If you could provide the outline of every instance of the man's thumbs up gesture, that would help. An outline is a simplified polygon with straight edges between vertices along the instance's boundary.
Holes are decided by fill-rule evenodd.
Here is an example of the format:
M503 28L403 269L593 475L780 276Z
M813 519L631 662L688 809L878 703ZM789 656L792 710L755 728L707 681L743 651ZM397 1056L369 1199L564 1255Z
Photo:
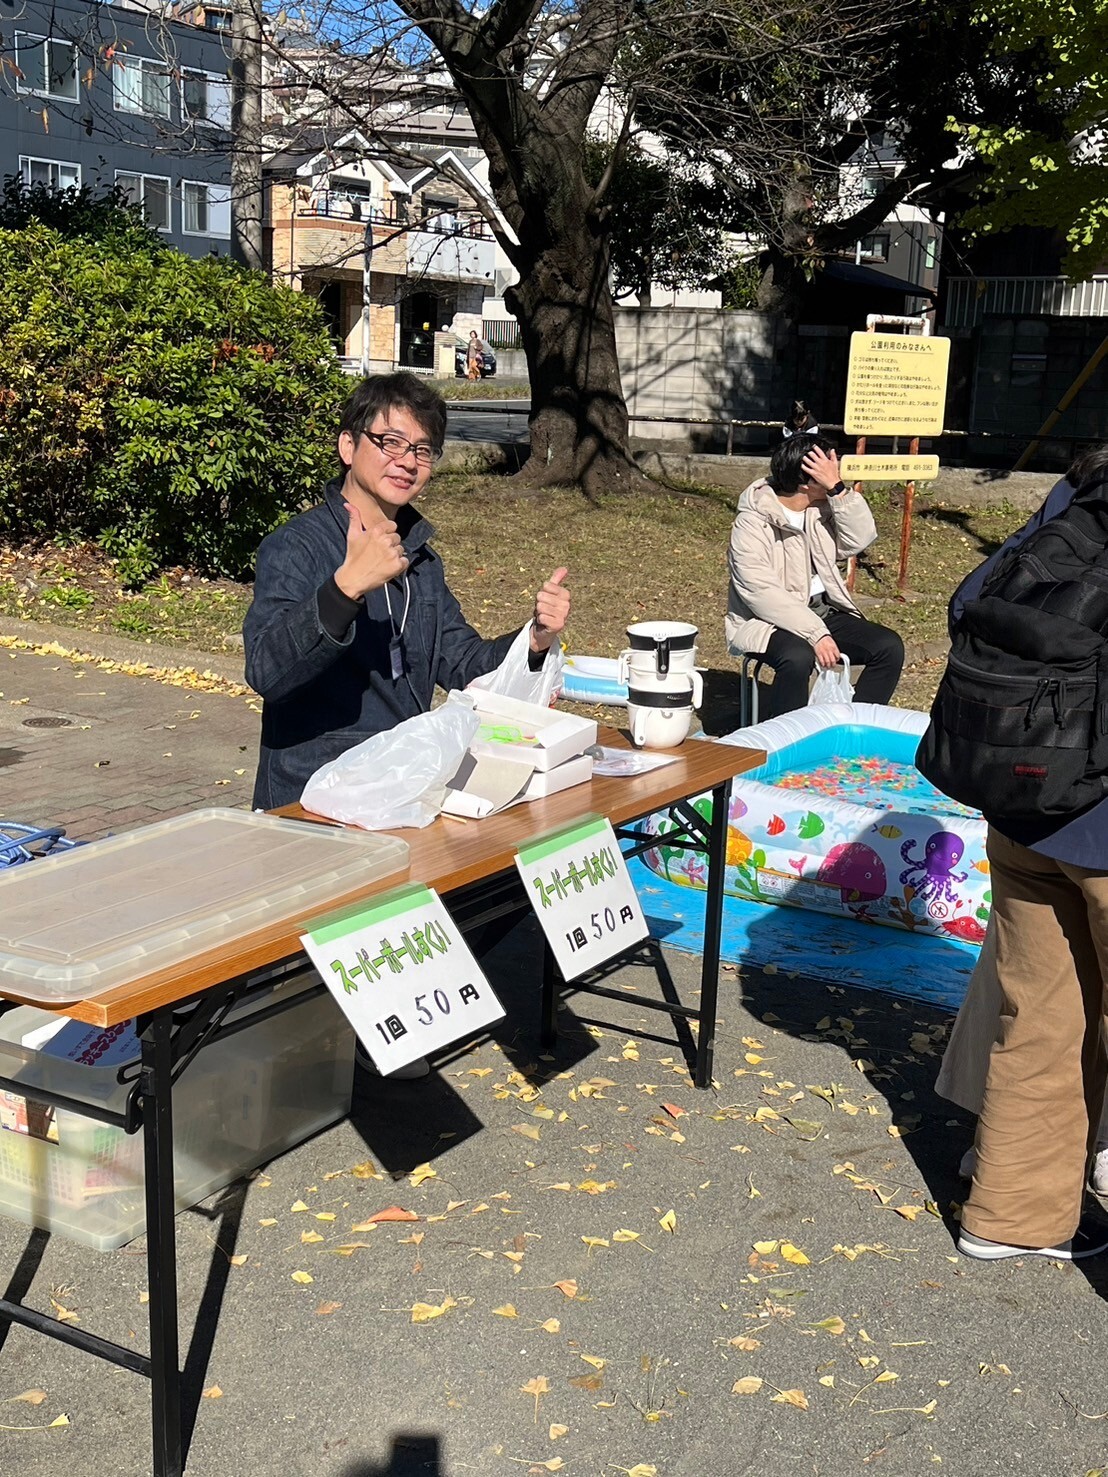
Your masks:
M570 610L570 592L562 585L568 574L567 568L560 566L542 586L536 596L530 641L531 649L537 652L544 652L551 647L566 625Z

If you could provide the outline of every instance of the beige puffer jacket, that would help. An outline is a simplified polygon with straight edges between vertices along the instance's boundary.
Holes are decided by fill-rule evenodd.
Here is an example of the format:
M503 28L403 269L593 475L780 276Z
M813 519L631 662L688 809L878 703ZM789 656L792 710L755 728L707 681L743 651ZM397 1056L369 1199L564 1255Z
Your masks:
M731 535L729 555L730 582L726 630L728 645L735 652L764 653L774 629L784 629L814 644L830 633L808 604L813 568L823 582L829 602L859 616L836 563L862 551L875 541L877 532L872 513L861 494L851 489L806 510L804 530L795 529L789 522L777 496L768 482L761 478L741 494Z

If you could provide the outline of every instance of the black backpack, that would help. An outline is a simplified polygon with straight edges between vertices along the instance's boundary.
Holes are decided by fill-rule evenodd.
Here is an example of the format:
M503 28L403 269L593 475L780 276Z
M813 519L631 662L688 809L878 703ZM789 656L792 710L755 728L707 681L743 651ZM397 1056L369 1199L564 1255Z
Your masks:
M985 580L979 598L967 602L953 629L951 651L916 758L917 767L937 788L958 801L981 809L1001 830L1005 821L1027 824L1063 822L1108 796L1108 480L1080 489L1066 509L1009 552Z

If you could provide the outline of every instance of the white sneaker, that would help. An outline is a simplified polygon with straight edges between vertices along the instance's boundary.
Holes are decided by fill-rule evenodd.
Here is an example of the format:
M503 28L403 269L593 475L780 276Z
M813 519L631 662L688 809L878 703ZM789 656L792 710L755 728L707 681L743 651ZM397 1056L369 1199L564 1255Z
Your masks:
M1103 1196L1108 1196L1108 1146L1098 1148L1094 1158L1090 1180L1090 1187L1094 1193Z
M1036 1256L1055 1260L1078 1261L1108 1252L1108 1232L1103 1225L1083 1221L1070 1239L1052 1246L1030 1247L991 1241L977 1236L965 1229L960 1232L957 1244L958 1251L973 1259L988 1261Z
M428 1077L431 1071L430 1065L426 1058L419 1058L386 1074L380 1072L365 1049L359 1041L355 1043L355 1061L357 1066L371 1075L384 1078L391 1081L416 1080Z
M958 1169L959 1178L969 1181L973 1179L976 1169L977 1158L975 1146L971 1145L965 1152L960 1161Z

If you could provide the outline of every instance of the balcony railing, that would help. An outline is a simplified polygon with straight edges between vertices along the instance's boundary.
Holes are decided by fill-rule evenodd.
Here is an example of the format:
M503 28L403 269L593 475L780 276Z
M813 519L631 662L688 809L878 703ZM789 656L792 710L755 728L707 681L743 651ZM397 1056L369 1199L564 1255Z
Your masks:
M1101 275L1079 283L1073 283L1061 277L1025 277L947 278L945 282L946 296L945 325L951 327L975 327L987 316L1066 316L1095 317L1108 316L1108 275Z
M296 209L298 216L331 218L390 226L399 231L407 230L428 232L439 235L490 241L494 238L483 216L471 211L443 212L425 219L413 214L406 219L398 213L394 201L384 206L369 201L366 197L340 190L336 191L321 191Z

